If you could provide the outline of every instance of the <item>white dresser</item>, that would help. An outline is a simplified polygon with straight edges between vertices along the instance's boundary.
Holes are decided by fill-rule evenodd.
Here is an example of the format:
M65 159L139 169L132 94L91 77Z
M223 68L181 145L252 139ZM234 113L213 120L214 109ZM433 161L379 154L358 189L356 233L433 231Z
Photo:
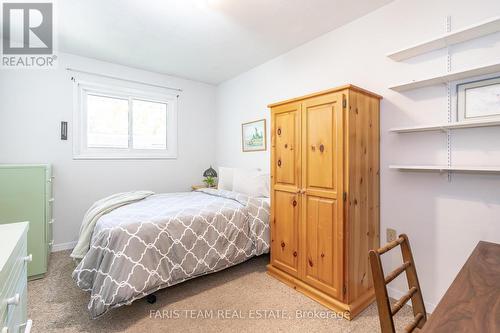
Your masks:
M32 322L27 319L27 263L31 261L31 255L27 255L27 234L29 222L23 222L19 223L5 224L0 225L0 333L18 333L23 332L27 333L31 330Z

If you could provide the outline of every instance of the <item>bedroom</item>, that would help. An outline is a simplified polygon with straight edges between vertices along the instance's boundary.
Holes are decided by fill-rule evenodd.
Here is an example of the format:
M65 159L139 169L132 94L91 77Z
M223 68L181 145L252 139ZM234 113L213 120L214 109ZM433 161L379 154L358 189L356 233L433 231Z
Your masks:
M4 332L287 331L381 332L402 331L415 320L423 332L465 331L470 332L497 332L500 295L499 249L500 237L500 134L499 127L500 91L500 3L496 0L464 1L368 0L257 0L40 1L36 3L2 0L2 60L0 68L0 327ZM397 245L381 256L384 276L407 261L403 274L386 285L377 273L378 255L368 252L388 244ZM461 281L479 253L490 255L468 282ZM401 299L401 310L391 319L384 290L392 307ZM399 256L407 243L403 234L409 238L413 260ZM416 291L405 301L405 293L414 286ZM461 319L446 314L454 307ZM480 290L456 296L456 290Z

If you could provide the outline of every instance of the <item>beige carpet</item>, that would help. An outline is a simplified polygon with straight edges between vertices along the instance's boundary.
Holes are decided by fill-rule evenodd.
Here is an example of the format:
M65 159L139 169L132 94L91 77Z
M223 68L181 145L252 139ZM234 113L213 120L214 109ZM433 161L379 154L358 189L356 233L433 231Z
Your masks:
M46 278L29 282L29 317L33 320L35 332L215 332L380 332L376 306L373 304L352 322L332 317L332 313L322 306L267 275L265 271L265 266L269 260L268 256L258 257L224 271L195 279L157 292L157 303L149 304L144 300L138 300L131 305L112 310L97 320L90 319L87 309L89 295L76 287L71 278L73 264L69 257L69 252L64 251L52 254L48 273ZM400 331L411 318L411 308L405 307L398 315L397 325ZM300 318L297 314L297 309L313 317L315 312L324 318ZM263 317L267 315L269 319L258 319L258 313ZM156 318L150 316L151 311Z

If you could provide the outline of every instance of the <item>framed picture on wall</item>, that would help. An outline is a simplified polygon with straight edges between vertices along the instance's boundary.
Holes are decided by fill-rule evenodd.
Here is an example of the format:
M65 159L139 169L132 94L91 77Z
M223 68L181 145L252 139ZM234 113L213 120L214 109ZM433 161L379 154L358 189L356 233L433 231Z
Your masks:
M459 121L482 120L500 120L500 78L496 78L483 80L465 83L457 85L457 103L458 119Z
M266 120L264 119L259 120L242 124L242 148L243 152L265 151L267 147L266 146Z

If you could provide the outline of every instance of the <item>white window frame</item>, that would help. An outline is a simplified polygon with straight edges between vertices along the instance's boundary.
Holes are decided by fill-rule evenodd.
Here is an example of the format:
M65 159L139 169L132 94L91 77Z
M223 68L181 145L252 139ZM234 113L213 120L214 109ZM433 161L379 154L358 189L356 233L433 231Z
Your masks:
M74 89L73 143L73 159L177 159L177 96L135 89L119 87L89 82L75 82ZM87 144L87 129L86 96L89 94L114 98L127 99L129 103L129 148L89 148ZM134 149L131 142L132 132L132 106L131 104L133 99L163 103L167 103L167 128L166 149Z
M486 78L475 81L469 82L459 83L456 85L457 95L457 105L458 121L485 120L483 121L491 120L500 120L500 111L486 115L482 116L468 116L466 108L466 95L468 89L474 89L494 85L500 84L500 77L494 77L490 78Z

